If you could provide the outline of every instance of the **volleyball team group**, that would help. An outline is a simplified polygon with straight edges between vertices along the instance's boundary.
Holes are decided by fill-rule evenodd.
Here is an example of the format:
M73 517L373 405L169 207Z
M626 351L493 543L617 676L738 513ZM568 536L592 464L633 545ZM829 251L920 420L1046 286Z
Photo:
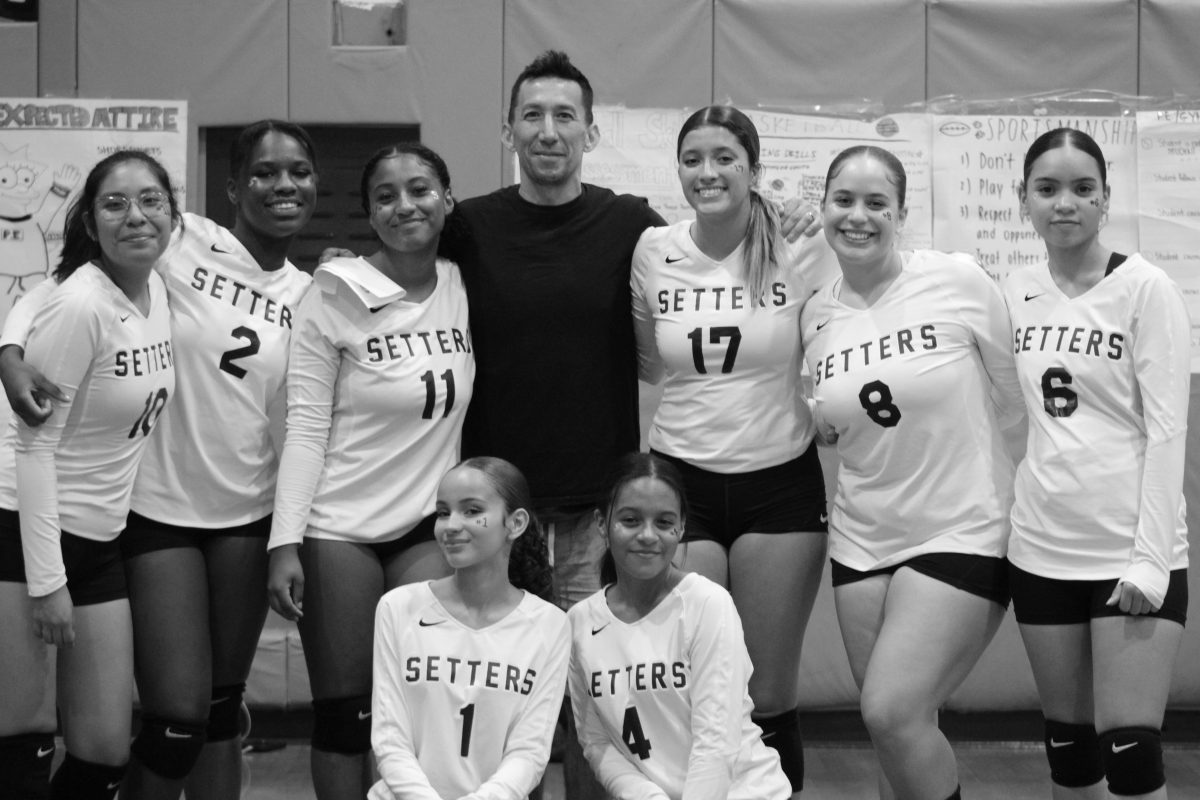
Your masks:
M236 798L240 793L242 696L268 606L299 624L313 699L311 777L318 799L513 800L536 795L561 715L567 798L784 800L804 787L798 711L802 637L829 557L838 622L879 767L879 797L934 800L961 797L954 755L936 713L972 669L1012 603L1044 711L1049 795L1063 798L1166 797L1160 730L1187 609L1187 541L1182 498L1190 355L1188 312L1176 284L1138 254L1115 253L1101 242L1110 197L1104 154L1084 132L1058 128L1031 143L1020 178L1020 214L1044 241L1048 259L996 283L970 256L898 247L906 216L904 167L882 146L852 146L832 160L819 209L763 199L758 133L745 113L714 105L688 116L677 136L678 176L696 219L669 225L642 199L581 183L581 158L598 143L589 82L564 54L544 52L515 81L501 139L518 158L521 183L472 200L455 198L447 165L428 146L402 142L375 153L362 170L361 199L379 248L366 256L338 250L309 276L287 259L316 206L318 154L301 126L271 119L247 126L233 142L227 191L236 213L231 229L181 211L167 171L145 152L117 151L95 165L66 218L61 263L11 310L0 343L0 373L14 410L0 477L0 797L27 798ZM637 378L664 386L644 452L639 452ZM816 443L835 446L841 467L828 509ZM50 776L59 723L67 752ZM131 745L134 678L142 713Z

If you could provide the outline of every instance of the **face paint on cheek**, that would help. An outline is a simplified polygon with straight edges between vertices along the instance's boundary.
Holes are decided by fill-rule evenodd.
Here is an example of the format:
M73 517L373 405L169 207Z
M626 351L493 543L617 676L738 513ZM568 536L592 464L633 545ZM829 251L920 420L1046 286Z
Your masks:
M886 210L882 212L883 218L889 221L893 221L893 215L891 211Z
M1101 203L1098 198L1092 198L1088 203L1094 207L1101 208Z
M487 517L481 517L478 523L480 527L487 528L488 526L488 521Z

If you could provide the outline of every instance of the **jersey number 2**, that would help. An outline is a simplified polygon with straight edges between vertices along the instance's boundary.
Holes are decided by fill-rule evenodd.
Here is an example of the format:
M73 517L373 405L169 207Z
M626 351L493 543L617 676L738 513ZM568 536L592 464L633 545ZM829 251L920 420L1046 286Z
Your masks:
M729 339L721 369L722 374L732 372L740 344L741 336L739 326L717 326L709 329L708 344L719 345L722 339ZM687 335L692 344L692 352L695 369L699 374L707 374L704 355L702 347L703 341L703 328L696 327Z
M644 735L636 707L630 705L625 712L623 726L622 737L632 753L636 755L642 760L648 759L650 755L651 745Z
M245 346L226 351L221 357L219 368L238 379L243 379L247 373L246 369L240 365L234 364L234 360L255 355L260 351L260 340L256 331L246 326L240 326L232 330L231 335L238 339L242 339L248 342Z

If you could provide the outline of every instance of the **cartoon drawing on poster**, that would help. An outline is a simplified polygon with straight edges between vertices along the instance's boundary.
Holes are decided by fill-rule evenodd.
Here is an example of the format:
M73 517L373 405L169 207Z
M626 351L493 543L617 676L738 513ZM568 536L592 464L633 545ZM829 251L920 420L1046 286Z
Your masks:
M10 151L0 144L0 287L5 295L22 294L30 287L25 285L26 279L35 278L34 283L40 281L49 271L48 235L59 212L80 178L80 170L74 164L63 164L54 171L49 186L40 178L48 171L48 165L30 160L27 146Z
M94 163L123 148L145 151L163 163L175 182L180 206L184 207L187 148L187 103L173 101L56 99L44 98L0 98L0 325L16 301L50 274L58 261L66 212Z

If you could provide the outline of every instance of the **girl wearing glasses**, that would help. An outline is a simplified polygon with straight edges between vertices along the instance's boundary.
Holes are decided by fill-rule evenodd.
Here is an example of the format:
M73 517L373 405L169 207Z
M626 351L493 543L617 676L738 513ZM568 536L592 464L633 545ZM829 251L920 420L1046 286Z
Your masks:
M133 615L138 689L143 715L123 793L130 798L178 798L184 782L191 798L231 798L239 795L241 772L240 712L242 695L266 613L266 548L278 461L270 430L282 427L284 378L294 313L312 280L287 259L289 248L314 211L317 185L316 156L309 134L293 123L265 119L244 128L232 142L227 192L236 214L231 230L190 213L159 264L169 297L179 380L175 400L150 443L136 481L127 526L121 537ZM22 406L27 390L13 400L18 413L36 411ZM5 348L0 361L11 359L14 348ZM12 328L24 302L8 318Z
M16 473L0 472L0 663L0 796L110 799L115 795L128 761L133 657L132 625L122 557L116 541L125 523L136 471L149 436L174 390L174 360L165 287L153 268L180 219L168 174L157 161L144 153L119 150L95 166L67 216L61 261L54 273L54 287L32 319L26 345L29 360L65 393L37 429L15 420ZM68 753L52 781L48 778L54 745L56 693Z

